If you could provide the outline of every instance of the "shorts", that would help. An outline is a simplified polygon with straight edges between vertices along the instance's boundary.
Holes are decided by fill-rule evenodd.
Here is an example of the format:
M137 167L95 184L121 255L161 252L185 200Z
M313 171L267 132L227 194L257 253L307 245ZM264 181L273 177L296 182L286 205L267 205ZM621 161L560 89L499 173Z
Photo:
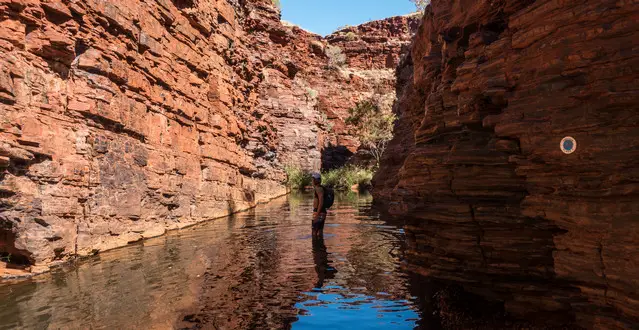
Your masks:
M317 221L313 221L312 224L312 228L315 230L323 230L325 223L326 217L326 213L320 213Z

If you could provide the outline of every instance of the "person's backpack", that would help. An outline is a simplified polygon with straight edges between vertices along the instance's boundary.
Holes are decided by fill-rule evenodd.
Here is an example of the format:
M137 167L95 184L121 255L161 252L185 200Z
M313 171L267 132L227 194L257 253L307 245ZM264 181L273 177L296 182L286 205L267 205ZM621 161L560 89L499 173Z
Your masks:
M327 209L331 207L334 203L335 195L334 196L334 191L332 188L323 186L322 187L324 191L324 208Z

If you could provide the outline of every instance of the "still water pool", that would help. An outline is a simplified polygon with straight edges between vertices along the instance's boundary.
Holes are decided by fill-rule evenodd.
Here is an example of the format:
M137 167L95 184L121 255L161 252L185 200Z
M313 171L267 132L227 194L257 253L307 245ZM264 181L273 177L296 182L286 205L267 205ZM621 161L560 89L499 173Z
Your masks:
M85 261L24 282L0 284L0 328L67 329L156 329L189 328L219 329L276 328L311 329L414 329L421 317L417 299L410 294L409 276L401 270L403 233L401 228L380 219L380 215L371 209L372 197L365 195L339 196L327 219L324 239L313 239L310 234L312 194L293 194L245 212L104 253Z

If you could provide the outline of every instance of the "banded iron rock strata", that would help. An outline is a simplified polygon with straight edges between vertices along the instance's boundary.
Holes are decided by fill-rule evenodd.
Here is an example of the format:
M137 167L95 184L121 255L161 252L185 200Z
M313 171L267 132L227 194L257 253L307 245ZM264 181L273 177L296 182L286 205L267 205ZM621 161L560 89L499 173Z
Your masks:
M639 3L635 1L601 1L518 0L496 1L433 0L415 37L411 53L398 67L397 131L375 179L375 200L407 220L406 230L409 241L408 268L431 277L464 283L467 289L504 302L511 314L560 323L574 321L587 328L631 328L639 323L639 150ZM577 139L576 152L564 155L559 142L568 135Z
M280 23L277 13L271 12L270 17L267 13L256 16L261 19L259 25L268 38L255 34L258 38L254 51L260 53L271 44L273 50L267 53L264 60L269 64L263 72L264 78L258 108L273 124L280 138L278 148L279 160L283 165L300 164L307 169L331 168L343 165L358 151L359 141L352 134L344 122L349 115L347 111L361 101L376 98L393 102L395 98L395 70L401 53L406 52L411 39L419 24L419 16L399 16L342 29L324 38L308 32L298 27Z
M372 93L371 81L380 81L388 94L394 98L394 71L401 50L408 44L418 18L399 17L352 28L357 37L341 41L339 32L327 39L281 23L279 12L270 0L146 0L136 1L114 0L0 0L0 258L0 273L14 275L40 272L59 262L109 249L244 209L285 193L283 164L318 170L334 143L354 154L359 144L342 125L348 108ZM329 67L325 48L335 42L345 48L347 63Z

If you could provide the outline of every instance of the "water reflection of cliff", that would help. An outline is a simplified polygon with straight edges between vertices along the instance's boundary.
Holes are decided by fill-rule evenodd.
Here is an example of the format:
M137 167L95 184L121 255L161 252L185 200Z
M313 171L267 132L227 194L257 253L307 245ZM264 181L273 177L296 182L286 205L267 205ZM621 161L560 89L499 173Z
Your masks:
M268 206L269 210L259 209L236 216L232 221L242 223L241 230L234 233L232 238L227 241L224 254L230 255L219 259L207 270L198 305L184 313L183 321L179 325L188 328L208 327L227 328L289 328L300 316L315 313L312 309L324 302L318 301L306 306L303 301L315 299L313 292L333 294L346 300L355 298L354 304L360 306L366 302L375 301L378 294L383 292L385 302L407 297L408 280L398 271L399 256L391 254L400 242L395 226L384 229L383 222L369 212L370 197L350 197L355 207L348 205L348 200L340 198L328 217L324 240L313 241L310 236L310 196L294 194ZM374 319L380 311L372 308ZM405 307L403 313L411 308Z
M346 313L353 313L349 318L361 324L387 322L401 322L414 325L418 316L408 293L408 279L399 269L399 252L403 239L398 227L386 226L370 208L371 196L340 196L329 216L324 240L314 242L310 236L311 200L308 194L294 194L232 217L220 219L121 249L107 252L68 268L25 282L0 287L0 328L201 328L237 329L256 328L287 328L299 324L302 317L307 323L330 322L332 318L317 317L321 311L329 310L342 317Z
M362 327L398 323L408 327L415 325L428 329L451 328L533 328L547 325L572 327L573 321L596 314L601 318L614 319L614 311L595 309L574 285L554 279L553 236L562 233L544 223L533 219L505 224L485 220L480 211L475 212L476 222L443 223L426 217L388 220L371 209L369 196L341 196L329 216L324 241L312 241L310 234L311 201L308 195L292 195L251 211L103 254L72 268L12 286L0 286L0 328L80 328L96 325L114 328L216 328L223 329L311 327L334 326L333 319L346 318ZM402 222L404 230L399 230L394 221ZM620 321L618 327L628 326Z
M202 255L196 245L219 241L221 235L216 235L197 241L171 234L166 236L122 249L107 252L84 262L23 282L0 286L0 329L29 328L47 328L56 329L109 327L114 328L170 328L174 321L173 313L194 304L195 291L198 275L203 273L204 267Z
M612 308L600 308L590 302L587 293L579 289L579 283L556 279L553 255L555 248L553 237L562 233L547 223L536 219L528 219L506 223L481 219L481 226L476 222L465 222L445 223L428 219L427 213L416 213L425 215L420 218L405 218L405 231L407 246L404 269L422 276L412 284L412 293L422 299L420 306L424 307L422 324L433 322L432 315L437 315L435 323L444 325L448 324L450 328L497 327L516 328L518 323L525 327L548 327L575 328L577 324L590 324L606 327L629 328L632 324L619 318L619 313ZM477 304L469 308L468 303Z

